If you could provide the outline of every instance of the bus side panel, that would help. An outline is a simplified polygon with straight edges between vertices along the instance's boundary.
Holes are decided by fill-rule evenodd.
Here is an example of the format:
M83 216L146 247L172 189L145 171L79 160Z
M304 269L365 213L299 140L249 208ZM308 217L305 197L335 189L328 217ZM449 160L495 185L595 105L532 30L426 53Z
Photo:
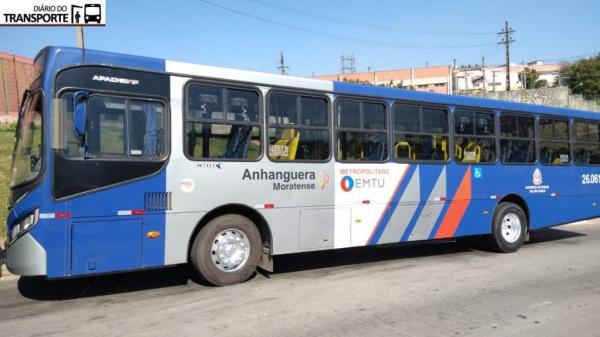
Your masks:
M165 191L165 168L153 176L84 195L67 201L70 210L73 223L85 223L87 227L74 225L72 233L73 248L82 245L78 240L82 239L92 246L90 251L73 249L72 264L72 275L95 272L120 270L123 266L119 260L100 251L100 247L110 251L111 247L124 245L129 246L137 252L139 247L140 258L135 257L135 261L129 260L131 252L122 255L126 265L127 269L131 269L164 265L165 229L165 211L152 211L146 210L145 199L145 193ZM83 268L80 259L93 258L91 251L97 252L97 265L100 266L96 270ZM140 219L138 223L139 228L134 231L129 219ZM158 237L152 238L145 235L152 230L159 233ZM93 240L87 240L89 233L96 233L97 237ZM76 257L76 252L84 254Z
M142 221L139 217L130 219L85 221L73 221L72 226L72 275L80 275L90 273L116 271L141 268L142 262Z

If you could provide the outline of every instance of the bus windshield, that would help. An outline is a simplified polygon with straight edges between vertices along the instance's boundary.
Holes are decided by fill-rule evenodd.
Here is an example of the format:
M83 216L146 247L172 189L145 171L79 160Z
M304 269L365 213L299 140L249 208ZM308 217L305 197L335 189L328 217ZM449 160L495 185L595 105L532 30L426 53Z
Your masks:
M100 13L100 7L94 7L90 6L85 8L85 15L99 15Z
M41 170L42 162L42 95L39 93L29 94L23 105L19 119L16 135L16 141L13 155L11 187L23 184L32 180L37 177Z

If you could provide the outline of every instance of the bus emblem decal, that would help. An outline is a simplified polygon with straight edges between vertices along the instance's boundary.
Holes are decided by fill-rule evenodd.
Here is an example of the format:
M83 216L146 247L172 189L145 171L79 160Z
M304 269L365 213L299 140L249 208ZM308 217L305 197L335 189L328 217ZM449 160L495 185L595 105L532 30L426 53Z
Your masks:
M316 179L317 183L320 188L320 189L324 189L329 181L329 176L327 172L325 171L321 171L323 172L318 173Z
M532 182L535 186L539 186L543 183L542 178L542 174L540 169L538 168L536 168L533 173L533 178Z

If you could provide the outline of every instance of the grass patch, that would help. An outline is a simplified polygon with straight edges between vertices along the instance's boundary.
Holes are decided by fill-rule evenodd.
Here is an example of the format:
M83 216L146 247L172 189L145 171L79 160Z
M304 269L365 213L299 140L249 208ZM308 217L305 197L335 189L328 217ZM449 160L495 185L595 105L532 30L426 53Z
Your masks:
M6 128L0 128L0 247L6 238L6 229L7 231L6 222L7 210L9 198L9 185L12 154L14 143L14 129Z

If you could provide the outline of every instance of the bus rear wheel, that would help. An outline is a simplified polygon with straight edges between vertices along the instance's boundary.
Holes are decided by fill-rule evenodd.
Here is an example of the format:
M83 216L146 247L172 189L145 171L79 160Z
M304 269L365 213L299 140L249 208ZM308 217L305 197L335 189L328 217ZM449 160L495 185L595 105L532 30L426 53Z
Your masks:
M205 281L216 286L222 286L244 282L253 275L256 270L260 257L262 244L260 233L254 223L246 217L235 214L228 214L216 218L210 221L199 231L194 240L190 253L190 261L196 273Z
M520 206L511 202L504 202L498 205L494 213L492 232L488 240L490 248L495 251L505 253L510 253L515 252L521 248L524 243L528 227L526 214Z

